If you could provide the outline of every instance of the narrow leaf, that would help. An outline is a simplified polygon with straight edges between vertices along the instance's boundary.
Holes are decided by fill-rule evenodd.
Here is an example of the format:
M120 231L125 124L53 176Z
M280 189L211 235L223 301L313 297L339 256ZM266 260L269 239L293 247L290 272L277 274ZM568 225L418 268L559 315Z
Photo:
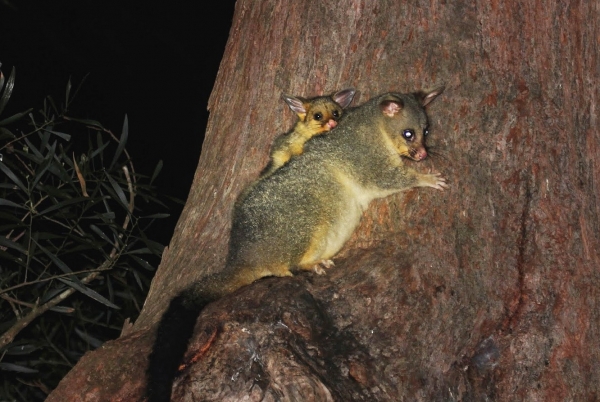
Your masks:
M57 209L64 208L65 206L77 203L84 202L89 202L91 198L81 197L77 197L72 199L63 201L56 204L38 213L40 216L48 213Z
M71 139L71 135L53 130L45 130L45 131L60 137L61 138L67 141L70 141Z
M109 166L109 169L112 169L120 156L125 147L127 141L128 135L128 119L127 115L125 115L122 132L121 131L121 136L119 140L119 144L115 153L113 157L113 159Z
M107 299L93 290L80 283L75 282L64 278L58 278L58 280L75 289L89 297L109 307L116 309L120 309L118 306L112 303Z
M166 213L157 213L155 214L149 215L141 217L143 219L159 219L166 218L170 217L170 214Z
M75 331L77 335L94 348L97 348L103 345L103 341L93 337L90 335L82 331L75 327Z
M100 122L94 120L88 119L81 119L69 117L64 116L65 120L67 120L80 123L85 125L90 126L96 127L100 129L104 129Z
M153 271L157 270L145 260L138 257L134 255L130 255L131 258L139 264L145 269L153 272Z
M72 314L76 311L75 308L62 306L56 306L51 308L50 309L50 310L56 312L64 314Z
M161 160L160 159L155 168L154 171L150 180L150 184L152 184L162 169L163 165L163 161Z
M18 113L0 121L0 126L5 126L17 121L31 112L33 110L32 108L22 112Z
M37 245L43 253L47 255L52 261L55 265L65 273L72 273L72 270L57 256L45 248L34 239L32 239Z
M102 153L104 150L109 144L108 142L103 144L102 145L97 147L92 153L90 157L90 159L91 159L95 158L98 154Z
M31 153L32 153L37 157L35 158L31 157L29 158L39 164L44 158L43 154L42 153L35 144L32 143L29 139L25 137L24 140L27 146L26 150L24 150L21 154L25 156L27 156Z
M140 277L138 272L137 271L133 271L134 278L135 278L138 285L141 290L144 290L144 288ZM135 298L133 297L131 298L135 300Z
M54 155L55 151L56 143L54 143L50 148L45 160L43 161L41 165L41 169L40 170L36 172L35 177L32 183L32 187L30 188L34 189L42 178L44 174L45 174L49 167L53 162Z
M27 254L27 250L20 245L20 244L8 239L4 236L0 236L0 246L1 246L13 249L18 251L24 254Z
M3 127L0 127L0 140L1 140L13 139L17 137L9 130Z
M21 205L16 203L9 200L0 198L0 206L6 206L19 208L27 210L27 208Z
M44 130L40 133L39 133L41 140L41 142L39 148L41 152L44 152L50 139L50 132L46 130ZM50 126L49 128L51 129L52 127Z
M108 243L111 244L114 242L100 229L95 225L91 224L90 227L95 233Z
M68 105L69 103L69 99L71 88L71 80L69 76L69 79L67 83L66 89L65 100L65 105Z
M28 193L27 189L17 176L13 173L11 169L7 166L4 163L0 162L0 170L4 172L20 189L26 193Z
M16 72L14 65L11 71L11 73L7 81L3 91L0 97L0 114L3 111L12 93L13 87L14 89L14 84Z
M34 369L33 369L19 365L10 363L0 363L0 370L9 371L13 371L23 373L36 373L39 371Z
M129 210L128 204L125 193L124 193L122 189L114 179L107 173L106 172L106 176L115 192L117 195L120 201L126 210Z
M149 248L145 247L143 248L141 248L133 250L128 251L124 254L132 255L130 254L152 254L151 250Z
M39 347L32 344L23 344L21 345L17 345L9 347L6 351L6 354L15 356L22 355L27 355L33 352L34 351L39 349Z

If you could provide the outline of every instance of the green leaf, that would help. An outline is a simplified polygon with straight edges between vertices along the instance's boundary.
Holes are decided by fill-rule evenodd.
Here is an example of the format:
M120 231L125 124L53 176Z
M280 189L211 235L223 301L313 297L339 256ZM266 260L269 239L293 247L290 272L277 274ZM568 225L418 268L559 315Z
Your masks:
M71 79L69 76L69 79L67 83L66 89L65 100L65 105L68 105L69 103L69 99L71 88Z
M104 342L82 331L77 328L75 328L75 333L82 339L89 344L94 348L99 348L103 343Z
M89 126L95 127L100 129L104 129L101 123L97 121L89 119L82 119L69 117L65 117L65 119L71 121L80 123Z
M94 150L90 156L90 160L91 159L95 158L98 154L102 153L110 143L106 142Z
M12 355L16 356L21 355L27 355L33 352L34 351L39 349L39 346L38 346L31 344L24 344L20 345L15 345L11 346L6 350L6 354L8 355Z
M22 112L18 113L0 121L0 126L5 126L19 120L31 112L33 110L32 108Z
M14 65L12 69L12 70L5 87L0 97L0 114L2 113L12 93L13 87L14 89L14 84L16 72ZM1 85L0 88L1 90Z
M137 249L128 251L123 254L127 254L130 255L135 254L152 254L151 250L149 248L145 247L143 248Z
M0 370L7 371L13 371L23 373L37 373L40 371L26 367L20 365L9 363L0 363Z
M128 204L125 193L124 193L122 189L114 179L106 172L106 176L112 187L119 199L124 208L128 211L129 209Z
M0 206L6 206L24 209L25 210L27 210L27 208L20 204L18 204L9 200L0 198Z
M156 270L156 269L145 260L138 257L134 255L130 255L131 258L141 266L145 269L150 271L153 272Z
M55 265L65 273L72 273L73 271L56 255L48 250L40 244L33 238L33 242L35 242L42 252L50 258Z
M150 180L150 184L152 184L162 169L163 165L163 161L161 160L160 159L155 168L154 171Z
M50 104L51 105L54 112L55 113L60 114L59 110L56 105L52 97L51 96L47 96L47 100Z
M16 153L23 157L27 158L37 164L41 163L44 158L42 154L34 144L30 142L28 138L25 137L24 140L26 147L24 146L22 150L20 149L15 149L15 153Z
M3 127L0 127L0 140L7 140L16 138L16 136L9 130Z
M63 208L68 205L84 202L90 202L90 198L86 197L78 197L71 199L63 201L62 201L40 212L38 212L38 215L43 215L53 211L57 209Z
M75 289L89 297L109 307L119 310L120 307L112 303L107 299L95 291L91 289L80 283L76 282L63 278L58 278L58 280Z
M144 219L161 219L170 217L170 214L166 213L156 213L154 214L141 217L139 218Z
M20 245L20 244L13 241L3 236L0 236L0 246L6 247L9 248L14 249L24 254L27 254L27 250Z
M119 140L119 144L116 151L113 157L113 159L109 166L109 169L112 169L123 151L127 142L128 136L128 118L126 114L125 116L123 126L120 139Z
M56 312L64 314L73 314L76 310L75 308L63 306L55 306L51 308L50 309L50 310Z
M90 227L95 233L109 244L112 244L113 242L106 234L95 225L91 224Z
M48 170L54 175L58 177L61 182L68 184L73 188L77 188L74 182L71 178L72 177L69 173L61 163L55 163L50 165ZM67 162L70 162L70 159L66 158Z
M135 278L138 285L141 290L144 290L144 288L140 277L138 272L137 271L133 271L134 278ZM135 299L133 296L132 299Z
M21 190L28 194L28 190L15 174L13 173L11 169L2 162L0 162L0 170L4 172Z
M48 142L50 138L50 132L46 130L44 130L38 134L41 139L41 142L39 148L40 152L42 152L43 153L46 149ZM49 128L52 128L50 125Z
M70 141L71 139L71 135L53 130L43 130L49 133L51 133L67 141Z
M56 144L55 142L49 149L49 151L45 159L40 166L42 169L36 169L35 176L31 188L35 188L46 172L54 161L54 157Z

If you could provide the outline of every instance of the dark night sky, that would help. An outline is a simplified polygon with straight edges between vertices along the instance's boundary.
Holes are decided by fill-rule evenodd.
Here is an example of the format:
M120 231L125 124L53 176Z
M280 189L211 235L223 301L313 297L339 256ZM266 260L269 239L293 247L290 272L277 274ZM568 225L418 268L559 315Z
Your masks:
M6 76L14 65L16 69L15 91L3 115L7 116L31 107L39 109L45 95L52 95L55 100L63 100L67 81L70 76L75 87L87 73L91 73L75 101L72 115L96 119L116 133L120 133L125 113L129 119L129 148L137 171L150 174L160 158L164 161L164 167L157 183L162 192L185 200L197 165L207 118L207 103L224 49L231 23L235 0L221 0L217 2L170 2L162 1L138 2L107 0L56 0L50 1L0 0L0 63ZM166 223L160 241L167 243L175 225L174 221ZM180 210L172 210L177 216Z

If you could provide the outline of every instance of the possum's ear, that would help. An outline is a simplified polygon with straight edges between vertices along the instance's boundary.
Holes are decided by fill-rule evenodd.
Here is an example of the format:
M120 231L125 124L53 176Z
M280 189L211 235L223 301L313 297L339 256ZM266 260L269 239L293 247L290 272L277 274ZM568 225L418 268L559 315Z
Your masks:
M424 107L428 105L430 103L439 95L444 91L445 87L446 86L441 86L436 88L430 91L426 92L421 91L419 92L414 93L414 95L421 104Z
M399 98L395 96L388 96L381 101L379 105L380 109L384 115L389 117L393 117L397 114L403 109L404 105L403 101Z
M291 95L282 94L281 97L288 105L290 109L299 115L305 115L306 113L306 109L304 105L304 99L299 97L289 96Z
M343 109L350 105L355 95L356 91L354 88L349 88L338 92L333 95L332 96L333 100L340 105Z

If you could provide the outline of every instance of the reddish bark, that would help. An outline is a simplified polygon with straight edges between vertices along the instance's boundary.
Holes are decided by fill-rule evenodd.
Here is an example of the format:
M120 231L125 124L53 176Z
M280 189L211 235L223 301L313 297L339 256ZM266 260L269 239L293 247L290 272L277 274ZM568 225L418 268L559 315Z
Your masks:
M353 0L332 3L297 0L293 2L239 0L230 37L210 103L211 116L194 185L168 252L164 257L143 311L128 335L84 357L47 400L52 401L78 400L134 400L142 393L145 365L154 326L170 297L189 282L223 267L232 203L239 192L266 164L270 141L292 124L292 116L278 97L281 92L310 96L353 86L362 91L362 100L389 90L411 91L446 83L446 92L430 106L432 148L438 155L418 164L407 162L419 170L434 168L449 179L450 191L414 190L374 203L325 278L303 273L294 278L263 280L209 306L201 316L187 361L204 349L176 383L175 394L183 400L238 400L247 395L253 400L531 400L539 401L592 400L600 399L600 347L599 196L600 183L598 113L600 66L600 12L595 2L431 2L423 4Z

